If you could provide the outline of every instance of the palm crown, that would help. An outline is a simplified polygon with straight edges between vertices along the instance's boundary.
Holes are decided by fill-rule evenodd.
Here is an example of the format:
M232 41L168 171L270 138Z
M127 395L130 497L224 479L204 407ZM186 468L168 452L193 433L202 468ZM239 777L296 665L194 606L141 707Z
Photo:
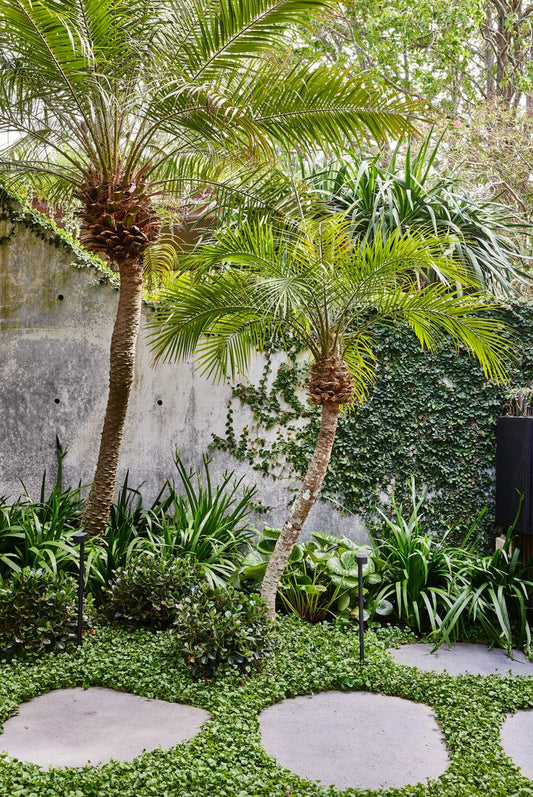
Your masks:
M424 347L434 348L447 336L479 358L487 375L498 378L503 376L508 347L496 322L478 313L489 307L480 294L462 290L471 283L465 271L451 258L443 255L442 240L419 234L394 233L359 242L351 235L351 222L341 215L301 223L298 229L286 228L278 234L273 226L256 223L227 229L218 234L215 241L198 249L189 259L195 277L185 276L162 295L162 306L154 317L152 339L157 358L180 359L196 354L198 365L210 375L223 376L245 372L254 353L276 337L290 345L296 340L308 350L315 364L333 357L346 363L352 382L351 398L336 403L343 404L366 395L373 371L373 331L378 325L400 323L412 329ZM443 281L417 288L417 274L434 267Z
M0 40L4 54L0 104L3 128L19 130L21 137L4 156L4 169L46 179L46 195L55 201L75 197L82 203L85 241L92 248L121 260L131 244L138 251L157 236L149 200L165 207L179 195L205 185L227 189L229 181L243 195L267 202L278 191L263 174L270 171L274 143L304 152L322 143L335 149L352 136L370 135L378 138L410 128L405 118L412 105L367 86L362 78L316 64L313 68L286 64L275 55L288 26L306 13L316 13L336 4L325 0L218 0L214 3L190 0L0 0Z

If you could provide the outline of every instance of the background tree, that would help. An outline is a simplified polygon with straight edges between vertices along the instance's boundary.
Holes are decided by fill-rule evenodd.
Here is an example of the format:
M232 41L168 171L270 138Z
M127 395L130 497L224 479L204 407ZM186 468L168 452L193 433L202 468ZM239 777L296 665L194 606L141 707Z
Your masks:
M275 196L277 211L286 209L279 199L280 178L272 168L276 144L304 152L320 144L339 148L348 137L396 135L410 126L405 117L411 106L370 86L365 79L346 75L343 69L285 63L273 54L284 39L287 26L338 5L325 0L85 0L0 0L0 38L3 77L0 86L0 130L18 131L20 137L2 153L3 174L34 181L50 203L78 202L82 241L90 251L105 255L120 274L120 294L111 344L109 392L96 471L84 514L84 526L91 535L103 532L114 490L124 424L132 382L143 289L143 258L160 237L162 218L167 219L188 187L192 196L208 186L213 204L225 208L231 193L266 207Z
M153 322L152 344L158 358L177 360L195 355L199 367L210 376L226 377L245 372L253 354L276 337L288 348L296 341L310 353L311 366L308 390L311 400L322 408L321 424L313 455L272 554L261 589L270 614L274 617L277 588L293 547L320 489L329 464L341 407L365 399L374 371L374 328L382 324L405 325L415 333L423 347L434 348L447 336L479 359L489 377L502 378L507 348L500 323L478 314L487 307L481 296L461 289L471 285L464 270L453 259L443 255L441 240L397 232L358 242L351 234L349 221L339 216L301 223L298 229L286 229L278 235L272 227L258 224L222 231L212 244L199 247L192 257L196 273L165 293ZM418 276L430 266L458 288L452 290L440 281L419 287Z
M522 0L463 0L451 3L446 0L421 0L415 4L405 0L393 0L385 5L379 0L345 0L327 25L311 19L303 29L304 50L314 58L319 51L328 60L367 70L375 80L423 97L450 114L469 114L479 102L499 98L510 107L517 108L522 98L531 96L533 76L531 65L531 50L533 43L533 3Z

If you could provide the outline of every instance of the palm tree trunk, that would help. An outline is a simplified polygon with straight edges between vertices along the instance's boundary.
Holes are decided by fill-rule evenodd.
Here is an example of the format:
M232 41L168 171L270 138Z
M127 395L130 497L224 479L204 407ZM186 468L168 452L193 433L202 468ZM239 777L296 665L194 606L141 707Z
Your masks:
M98 535L104 532L115 490L119 456L130 393L133 381L136 347L141 315L143 278L141 262L119 264L120 280L119 300L111 342L110 357L108 398L96 470L83 517L82 526L91 536Z
M318 495L328 468L338 422L339 408L338 403L324 403L322 407L321 426L315 449L299 491L291 507L289 515L284 524L274 550L270 558L261 587L261 595L266 603L269 617L275 620L276 608L276 596L280 580L305 521Z

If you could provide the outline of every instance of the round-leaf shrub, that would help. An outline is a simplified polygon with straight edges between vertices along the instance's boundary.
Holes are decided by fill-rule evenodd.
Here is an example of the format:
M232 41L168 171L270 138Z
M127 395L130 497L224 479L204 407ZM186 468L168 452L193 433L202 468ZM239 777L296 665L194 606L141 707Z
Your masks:
M270 622L267 618L265 604L257 594L248 595L231 588L213 590L204 584L194 588L179 604L177 608L175 636L181 659L195 678L211 678L217 673L233 667L242 672L248 672L258 667L271 650Z
M176 608L181 599L203 578L201 571L189 558L174 560L143 554L124 567L117 569L114 579L108 591L104 605L104 614L108 620L132 627L145 627L156 630L172 627L174 623Z
M63 651L75 645L77 621L77 585L71 577L61 573L56 575L49 572L25 568L13 576L0 591L0 658L7 658L19 654L35 655L52 650Z

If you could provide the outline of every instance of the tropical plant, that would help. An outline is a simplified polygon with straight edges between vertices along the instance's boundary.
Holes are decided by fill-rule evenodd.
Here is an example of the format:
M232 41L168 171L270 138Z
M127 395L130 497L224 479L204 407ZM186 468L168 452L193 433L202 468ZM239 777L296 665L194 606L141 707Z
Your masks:
M286 612L294 614L309 622L314 623L329 619L336 619L347 623L358 621L358 574L357 555L364 556L369 561L363 566L364 594L368 594L368 585L377 585L381 579L374 566L372 549L347 538L324 532L310 532L311 540L296 543L291 553L287 567L282 577L278 590L279 602ZM266 527L263 531L260 539L244 560L239 574L242 582L260 583L263 579L270 558L280 534L280 530ZM373 604L372 609L383 615L388 613L389 606L384 600L381 605Z
M410 514L406 516L402 507L392 494L390 517L381 512L384 524L379 540L374 542L374 553L381 578L381 585L376 599L391 601L395 618L420 631L431 630L436 631L441 625L444 617L453 603L453 584L458 569L466 554L466 548L460 549L449 544L448 539L452 529L439 539L424 529L428 526L420 514L426 497L426 491L417 497L415 481L411 480L411 503ZM467 536L471 538L480 519L478 519Z
M190 559L171 560L167 558L155 557L149 554L140 554L125 567L117 570L109 589L105 596L103 611L106 618L112 622L135 627L147 627L153 630L169 628L173 625L177 605L181 598L190 591L193 586L203 579L203 574Z
M109 393L95 475L82 522L90 535L103 534L114 492L121 441L133 376L143 288L143 257L154 260L150 245L159 246L159 256L174 258L176 247L161 241L161 231L183 222L179 210L207 204L211 211L228 206L231 194L243 202L282 212L293 185L271 166L275 143L305 152L325 142L328 147L342 146L348 136L399 134L411 127L406 118L414 104L373 89L365 77L346 73L343 69L283 63L272 55L290 25L331 7L329 0L164 0L0 0L0 36L2 79L0 86L0 129L19 134L3 152L3 173L33 184L51 204L77 202L83 243L91 251L105 256L120 274L119 300L111 343Z
M363 159L356 153L313 173L308 178L314 189L319 191L335 211L345 213L354 235L361 239L388 234L394 230L408 231L429 230L436 236L442 235L443 251L447 249L472 277L474 282L507 295L512 294L518 281L526 276L519 265L522 260L517 236L529 230L528 225L519 222L514 210L494 200L475 200L461 180L459 171L442 176L437 167L442 141L441 137L432 147L432 139L429 135L414 154L409 143L404 155L402 141L398 142L387 165L380 166L378 157ZM428 279L439 279L439 273L428 271Z
M19 654L38 654L52 650L64 650L75 644L77 622L76 581L66 575L24 568L12 576L0 590L0 659Z
M259 667L272 648L270 633L270 624L267 618L265 605L257 594L246 595L230 587L213 590L206 584L197 586L179 602L176 609L175 636L180 659L195 678L211 678L218 673L232 668L242 672L249 672Z
M175 462L184 492L177 493L175 487L168 482L162 496L145 515L146 537L149 548L157 555L168 558L185 557L199 568L210 585L224 587L236 571L255 532L249 520L253 507L253 499L257 491L255 486L242 486L242 478L234 481L232 472L224 473L220 482L214 487L209 469L210 459L203 456L203 478L201 473L186 469L180 456L176 453Z
M192 259L198 270L189 280L167 290L152 322L152 346L158 358L179 359L196 355L196 361L206 374L225 378L244 372L255 352L266 348L274 335L288 348L296 339L313 357L308 387L311 400L322 408L321 425L314 453L269 562L261 589L270 614L274 617L277 588L305 520L318 495L331 457L340 408L365 399L374 374L374 327L385 324L404 325L415 333L422 347L432 349L447 337L479 359L487 375L500 379L505 373L504 361L511 348L502 335L502 323L479 313L488 307L481 295L461 289L472 284L462 268L452 259L442 254L442 240L415 234L393 233L358 242L353 238L348 220L335 216L300 223L298 228L278 230L271 225L249 224L223 230L213 242L197 249ZM431 267L460 287L450 291L442 282L419 286L417 276Z
M511 656L513 644L524 644L527 652L531 651L532 634L527 611L533 584L530 569L520 561L520 549L513 546L513 530L508 533L504 546L489 556L476 555L473 551L465 557L454 577L452 587L453 601L434 635L437 647L451 640L462 630L473 625L481 626L491 644L506 648Z

